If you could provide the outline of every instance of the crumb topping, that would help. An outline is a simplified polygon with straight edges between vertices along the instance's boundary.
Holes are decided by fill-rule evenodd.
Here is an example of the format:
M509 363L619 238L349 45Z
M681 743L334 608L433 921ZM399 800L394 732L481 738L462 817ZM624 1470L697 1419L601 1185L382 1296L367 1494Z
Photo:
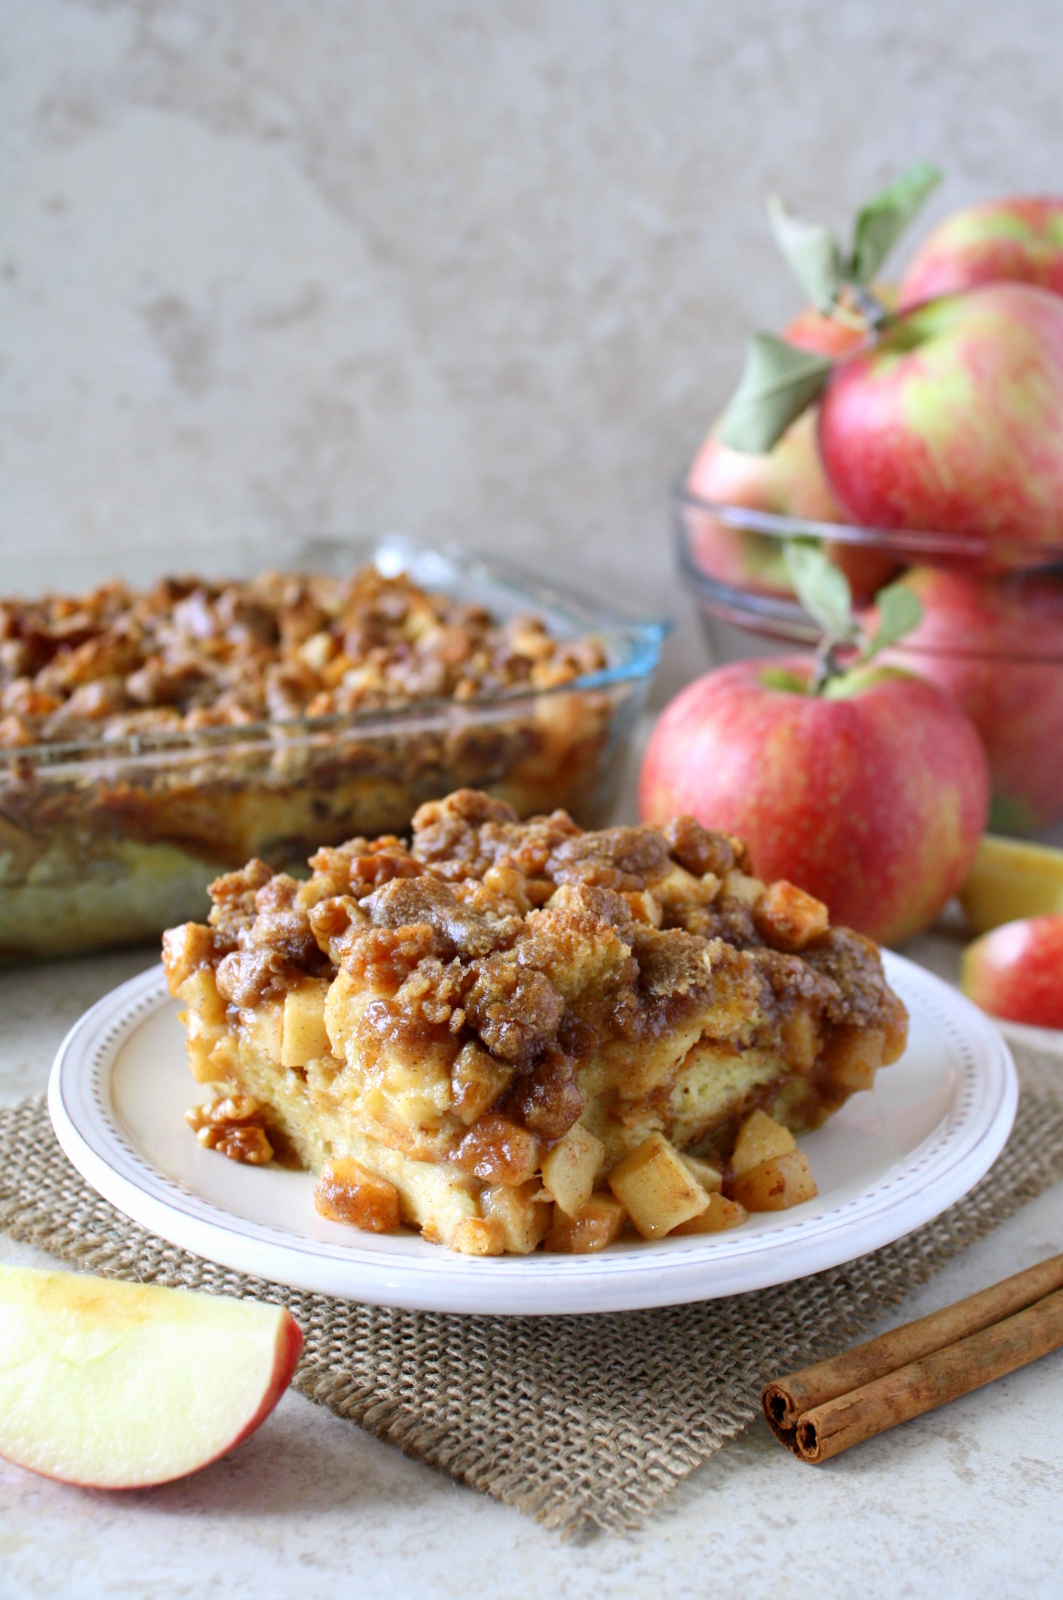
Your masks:
M868 939L828 924L824 906L786 884L767 888L752 876L742 842L682 817L665 828L627 826L585 833L562 811L520 822L511 807L475 791L459 791L416 812L410 845L391 835L322 849L310 861L312 876L303 883L255 862L214 882L210 928L173 930L165 939L165 961L174 990L198 963L213 966L222 1000L241 1012L316 978L330 980L326 1020L350 1071L377 1094L382 1114L402 1120L413 1103L423 1123L430 1084L440 1115L460 1116L461 1097L492 1083L491 1115L546 1142L560 1138L584 1110L579 1071L603 1047L647 1045L696 1022L706 1037L773 1051L826 1083L832 1069L832 1039L846 1040L855 1028L881 1030L891 1060L904 1042L905 1011L885 982L878 950ZM484 1160L482 1130L463 1147L474 1172Z
M424 591L405 576L387 578L368 566L345 579L269 574L245 583L210 584L192 577L165 580L145 593L111 582L78 599L53 596L34 602L0 603L0 747L255 723L393 707L424 698L470 699L522 688L545 690L606 666L605 650L592 636L566 642L553 637L542 620L525 614L500 623L483 608Z

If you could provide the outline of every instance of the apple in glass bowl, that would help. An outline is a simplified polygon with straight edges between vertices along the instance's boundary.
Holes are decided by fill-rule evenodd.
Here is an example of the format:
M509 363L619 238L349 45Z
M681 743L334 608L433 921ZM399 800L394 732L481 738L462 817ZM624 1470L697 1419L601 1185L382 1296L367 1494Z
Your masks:
M866 527L919 530L969 539L972 557L986 555L1003 566L1063 555L1063 297L1024 283L996 283L922 304L890 321L870 348L858 352L833 367L819 403L818 442L831 489L849 518Z
M900 305L905 308L939 296L961 292L987 283L1011 280L1035 284L1063 296L1063 197L1013 197L970 206L952 213L929 234L909 265L900 285Z
M1030 832L1063 821L1063 570L1023 573L992 577L941 567L913 567L899 580L921 603L922 619L888 654L888 658L939 686L954 698L974 722L985 744L992 781L991 826L1002 832Z

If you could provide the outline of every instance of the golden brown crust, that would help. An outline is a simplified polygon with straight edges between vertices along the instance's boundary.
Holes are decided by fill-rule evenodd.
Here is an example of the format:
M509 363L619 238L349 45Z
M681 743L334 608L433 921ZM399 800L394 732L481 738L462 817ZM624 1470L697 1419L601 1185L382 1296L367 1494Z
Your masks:
M593 637L564 642L551 636L541 619L521 615L500 624L484 609L425 592L405 576L387 578L369 566L346 579L268 574L246 583L208 583L193 577L165 580L143 594L112 582L78 599L52 595L36 602L7 601L0 605L0 745L19 747L41 742L120 738L129 734L243 725L393 707L429 697L464 701L523 688L545 690L605 666L604 650Z

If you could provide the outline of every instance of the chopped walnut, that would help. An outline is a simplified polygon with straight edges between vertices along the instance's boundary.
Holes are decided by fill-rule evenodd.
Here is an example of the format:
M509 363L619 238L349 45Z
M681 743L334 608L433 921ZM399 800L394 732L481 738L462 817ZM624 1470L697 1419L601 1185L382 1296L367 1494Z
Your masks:
M184 1115L203 1148L215 1150L233 1160L252 1165L267 1165L273 1157L273 1148L266 1134L262 1109L254 1097L238 1095L214 1100L208 1104L191 1107Z

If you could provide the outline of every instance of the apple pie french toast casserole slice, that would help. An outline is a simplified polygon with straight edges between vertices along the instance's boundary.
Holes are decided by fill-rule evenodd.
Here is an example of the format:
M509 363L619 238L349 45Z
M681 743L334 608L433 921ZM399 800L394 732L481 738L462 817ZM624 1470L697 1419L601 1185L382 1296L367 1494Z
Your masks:
M276 1160L317 1173L316 1205L324 1216L378 1232L408 1226L431 1240L470 1254L600 1249L630 1227L645 1238L728 1228L752 1210L783 1209L816 1193L794 1135L815 1127L905 1048L907 1013L886 983L877 947L847 928L830 926L826 907L791 884L757 880L742 842L682 816L668 825L583 831L562 811L521 822L507 804L465 789L419 808L408 843L392 835L319 850L305 882L253 862L214 881L209 924L187 923L164 935L164 963L171 992L183 1000L191 1070L207 1097L187 1115L202 1145L254 1165Z

